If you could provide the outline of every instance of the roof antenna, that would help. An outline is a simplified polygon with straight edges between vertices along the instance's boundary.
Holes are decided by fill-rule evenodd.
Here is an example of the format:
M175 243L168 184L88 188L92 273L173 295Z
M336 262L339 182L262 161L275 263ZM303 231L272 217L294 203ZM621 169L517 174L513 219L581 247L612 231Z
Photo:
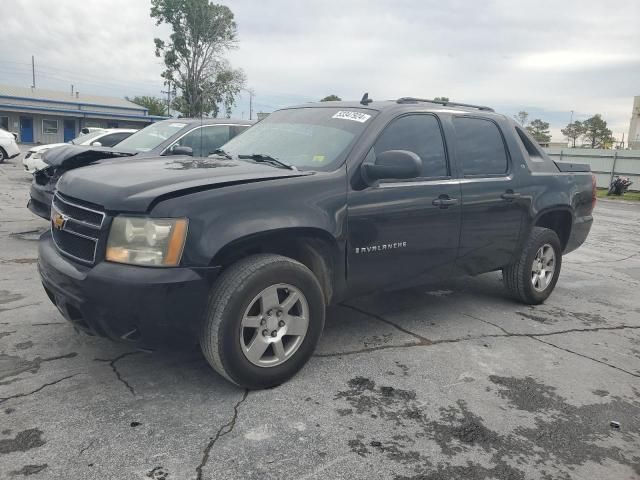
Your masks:
M373 102L373 100L369 98L369 96L368 92L364 94L360 102L360 104L367 106L369 104Z

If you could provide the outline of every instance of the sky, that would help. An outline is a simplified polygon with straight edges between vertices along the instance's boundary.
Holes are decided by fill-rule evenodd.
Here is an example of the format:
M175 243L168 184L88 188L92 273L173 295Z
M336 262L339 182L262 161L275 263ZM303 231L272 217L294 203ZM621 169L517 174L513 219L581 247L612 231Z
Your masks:
M234 67L244 69L248 86L255 91L254 111L268 111L336 94L345 99L360 99L365 91L374 99L447 96L453 101L488 105L509 116L525 109L531 119L539 118L550 123L554 141L562 141L561 129L573 118L582 120L600 112L619 139L628 129L634 95L640 95L640 0L525 0L365 0L229 0L221 2L233 10L238 27L238 46L227 55ZM157 26L149 16L150 0L4 0L0 2L0 83L31 86L31 55L35 55L36 87L69 90L71 84L80 92L118 96L153 95L162 96L162 61L154 56L154 37L168 38L170 31L166 26ZM246 93L239 98L233 116L248 118L250 104Z

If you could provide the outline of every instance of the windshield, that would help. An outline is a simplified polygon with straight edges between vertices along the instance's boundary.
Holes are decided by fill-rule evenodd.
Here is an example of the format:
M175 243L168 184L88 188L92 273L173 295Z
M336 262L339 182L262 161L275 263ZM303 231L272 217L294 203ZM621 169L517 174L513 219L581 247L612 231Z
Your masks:
M372 110L348 108L349 109L309 107L276 111L260 122L225 144L222 149L231 156L259 154L270 156L299 169L324 170L332 170L342 163L347 150L376 113Z
M152 124L137 132L121 142L117 144L118 149L141 152L146 152L156 147L185 127L187 124L183 122L172 120L167 120Z
M94 139L104 134L105 133L101 130L97 130L99 131L89 132L91 133L81 135L72 140L71 141L70 143L77 145L84 145L88 144Z

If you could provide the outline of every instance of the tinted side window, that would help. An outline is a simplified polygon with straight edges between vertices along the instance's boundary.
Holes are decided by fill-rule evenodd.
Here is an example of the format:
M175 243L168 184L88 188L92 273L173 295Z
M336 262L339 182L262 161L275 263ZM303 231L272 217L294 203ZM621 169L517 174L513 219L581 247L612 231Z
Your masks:
M239 125L231 127L231 138L232 138L238 135L247 129L250 126L242 125Z
M107 135L95 141L101 142L102 146L108 147L112 147L126 138L132 134L130 133L123 132L121 133L115 133Z
M207 126L201 128L197 128L193 130L180 139L175 145L190 147L193 151L193 156L198 157L206 157L225 143L230 139L230 127L225 125Z
M407 115L394 120L382 133L374 145L374 151L378 154L390 150L408 150L418 155L422 162L422 168L421 177L442 177L448 175L447 164L443 140L438 120L432 115Z
M506 173L508 165L506 152L502 137L496 124L488 120L474 118L454 117L453 122L456 134L456 148L457 156L462 167L464 175L493 175Z

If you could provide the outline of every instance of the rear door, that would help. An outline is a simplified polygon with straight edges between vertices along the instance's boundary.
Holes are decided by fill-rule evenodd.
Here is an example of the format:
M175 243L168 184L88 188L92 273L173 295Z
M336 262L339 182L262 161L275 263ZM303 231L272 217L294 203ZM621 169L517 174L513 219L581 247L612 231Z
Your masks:
M465 272L473 274L496 270L510 263L512 257L518 246L520 230L525 211L518 199L517 185L514 179L513 168L503 135L497 123L490 119L468 116L454 116L452 120L455 139L454 143L456 159L461 173L462 214L461 235L457 263Z
M417 113L397 117L384 129L367 155L365 162L373 162L376 155L389 150L407 150L417 154L422 160L422 177L405 181L388 180L350 191L348 198L348 285L350 293L355 294L397 284L421 283L444 273L455 263L460 227L460 189L459 180L452 177L439 119L435 115Z

